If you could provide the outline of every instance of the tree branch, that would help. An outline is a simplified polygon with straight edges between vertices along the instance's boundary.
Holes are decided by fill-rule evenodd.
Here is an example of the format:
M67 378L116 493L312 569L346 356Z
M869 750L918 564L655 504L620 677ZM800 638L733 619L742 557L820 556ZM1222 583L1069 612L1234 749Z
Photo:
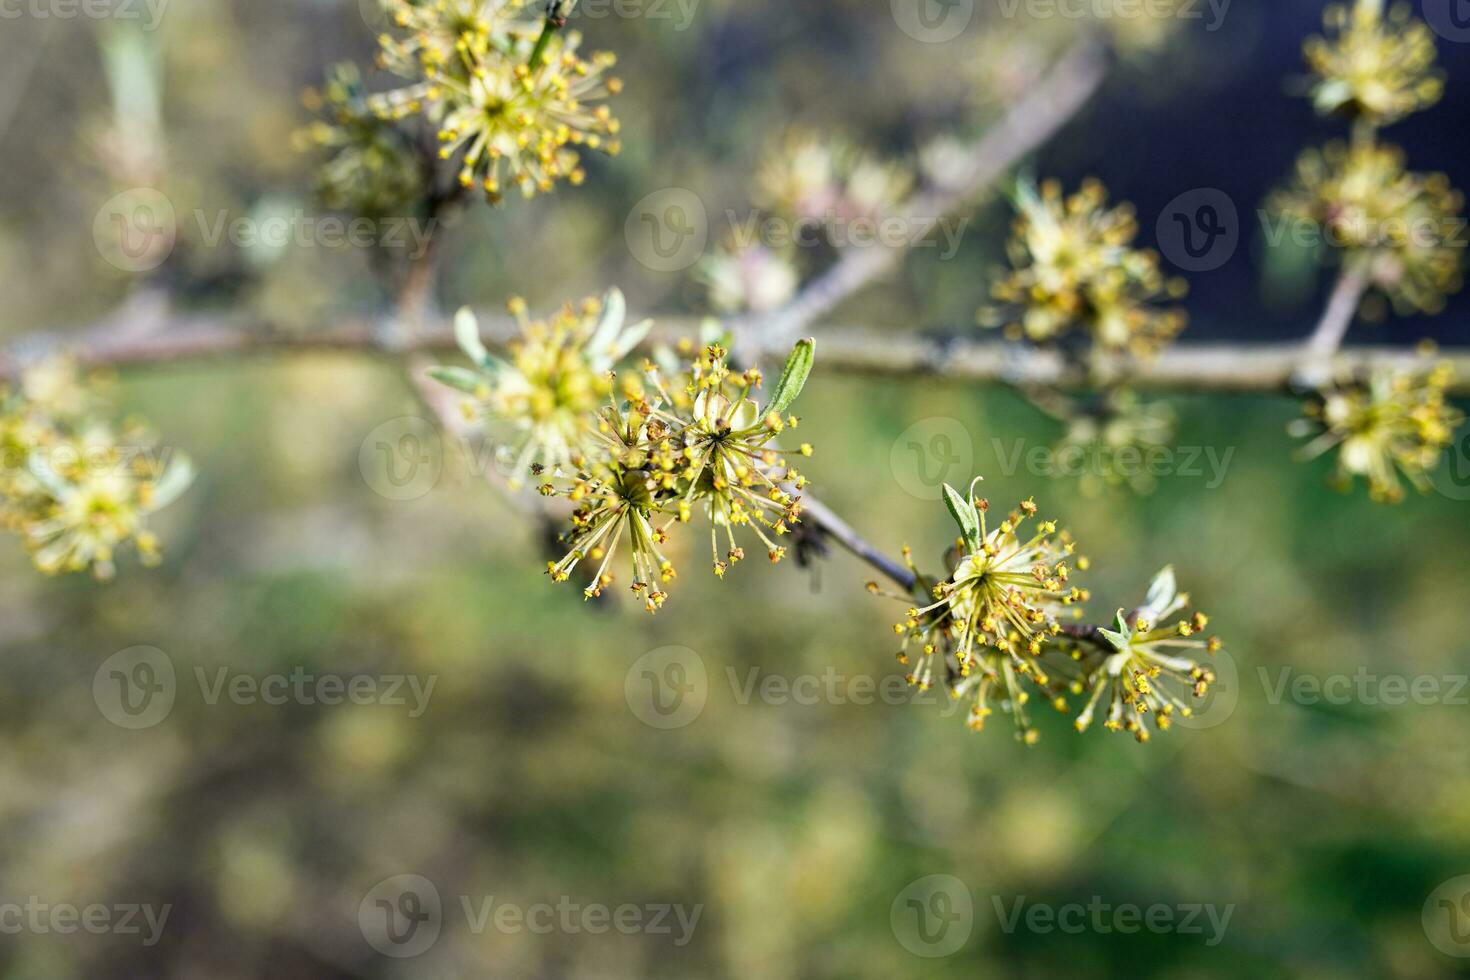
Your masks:
M235 357L337 352L399 358L409 354L454 350L451 324L440 317L412 336L395 336L392 318L348 316L326 329L309 333L289 332L252 319L228 315L177 314L158 302L137 302L107 318L98 326L23 338L0 350L0 379L14 377L23 366L52 353L69 352L88 367L133 367ZM928 378L968 384L1045 385L1071 390L1090 387L1058 354L997 341L849 326L822 329L821 371L887 378ZM1142 390L1239 394L1289 394L1305 356L1303 344L1218 345L1194 344L1169 347L1150 361L1120 365L1126 385ZM1422 367L1425 359L1410 348L1365 347L1340 350L1336 362L1355 372ZM1436 358L1453 366L1452 395L1470 395L1470 351L1452 348ZM697 318L663 317L651 340L665 343L699 334ZM518 333L513 319L503 315L482 315L479 320L487 342L504 344ZM749 359L769 363L785 360L789 345L769 340L754 349Z

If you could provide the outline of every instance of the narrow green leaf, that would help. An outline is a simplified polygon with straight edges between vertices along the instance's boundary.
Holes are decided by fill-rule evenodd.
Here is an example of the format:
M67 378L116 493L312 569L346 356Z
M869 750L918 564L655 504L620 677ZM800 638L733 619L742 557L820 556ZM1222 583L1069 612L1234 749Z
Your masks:
M1122 651L1127 647L1129 640L1128 636L1103 628L1099 628L1098 632L1102 634L1117 651Z
M427 374L430 378L457 390L471 394L475 394L486 386L485 378L479 374L463 368L451 367L435 367L428 370Z
M457 313L454 320L454 332L459 347L473 363L483 366L490 356L480 337L477 319L469 307L463 307Z
M785 365L770 402L766 410L767 414L783 415L800 394L811 372L814 362L814 341L806 338L796 344Z
M960 528L966 544L972 549L979 548L979 517L974 505L946 482L943 487L946 505Z

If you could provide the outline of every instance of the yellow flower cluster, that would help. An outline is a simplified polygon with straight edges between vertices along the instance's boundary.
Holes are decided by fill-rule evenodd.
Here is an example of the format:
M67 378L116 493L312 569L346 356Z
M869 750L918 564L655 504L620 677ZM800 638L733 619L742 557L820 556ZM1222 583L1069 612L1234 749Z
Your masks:
M1178 694L1158 678L1187 679L1193 697L1203 697L1213 673L1166 648L1198 648L1214 654L1219 640L1185 639L1205 627L1203 615L1171 627L1154 628L1188 601L1175 593L1171 569L1157 578L1144 605L1126 618L1119 614L1119 632L1061 622L1091 596L1071 582L1072 570L1087 570L1088 559L1074 555L1075 543L1051 521L1040 521L1029 534L1019 530L1037 515L1037 506L1028 498L992 528L987 521L989 501L973 497L973 483L968 496L945 486L946 502L962 533L948 556L949 576L940 580L920 573L907 548L904 557L915 580L914 595L924 595L926 604L914 604L911 597L884 592L875 582L867 589L911 604L905 618L893 627L902 642L898 662L910 667L908 681L923 691L940 682L956 700L969 700L968 727L979 732L998 706L1012 715L1019 739L1031 745L1040 737L1025 709L1034 691L1043 694L1058 711L1068 711L1067 695L1092 693L1075 726L1080 731L1088 727L1105 690L1112 690L1107 727L1128 730L1147 740L1142 718L1152 712L1157 727L1166 728L1175 711L1190 711Z
M797 128L790 131L768 149L756 173L755 204L787 220L825 220L880 217L909 197L915 178L910 168L866 152L843 136L825 136L809 129Z
M80 380L72 363L57 359L26 370L16 391L0 391L0 528L21 534L37 568L48 575L89 570L100 580L115 575L115 556L121 547L131 542L147 565L157 562L158 539L147 527L147 518L182 494L193 478L189 460L160 446L134 425L117 432L100 414L101 406Z
M382 117L395 120L422 113L437 125L442 159L459 159L461 185L481 189L492 202L499 202L508 186L528 197L551 191L559 180L580 183L584 178L579 147L617 154L620 124L601 101L621 90L621 81L607 74L616 57L603 51L584 59L578 53L582 37L575 31L554 30L550 21L538 22L525 17L530 5L523 0L389 0L390 13L403 35L381 37L380 65L414 82L402 89L372 97L371 104Z
M1164 276L1156 253L1131 248L1139 229L1131 206L1107 207L1107 192L1099 182L1090 179L1074 195L1064 196L1059 182L1046 181L1039 190L1023 182L1016 192L1017 219L1008 249L1013 271L995 284L991 293L998 304L980 311L983 325L1004 327L1009 337L1041 343L1054 342L1075 331L1084 331L1096 346L1107 351L1147 357L1174 339L1187 323L1182 310L1157 308L1159 299L1180 299L1186 290L1184 282Z
M367 216L403 216L411 213L424 192L427 174L406 133L370 109L357 68L349 62L333 67L322 91L308 91L305 98L308 107L325 116L296 135L299 148L316 147L329 155L317 176L317 196L327 207Z
M1325 17L1329 37L1312 37L1305 46L1306 61L1317 78L1311 94L1319 112L1339 113L1377 125L1388 125L1412 113L1430 107L1441 99L1444 87L1443 75L1435 70L1436 50L1431 29L1422 21L1413 18L1409 3L1397 3L1385 10L1385 0L1357 0L1352 6L1330 5Z
M1447 296L1460 290L1462 282L1461 262L1466 243L1462 218L1463 198L1443 173L1423 174L1408 171L1400 148L1369 143L1350 146L1334 142L1321 151L1309 150L1298 160L1295 183L1272 199L1271 208L1290 219L1308 223L1391 300L1400 312L1440 312Z
M591 599L615 581L609 566L624 537L633 555L632 590L651 613L661 607L676 571L662 549L674 525L689 522L697 508L710 518L714 570L719 577L745 554L734 536L737 528L749 528L763 544L772 563L785 556L780 540L800 518L800 492L806 481L775 444L778 436L799 421L787 413L812 369L813 343L798 343L768 401L757 398L764 381L759 369L732 370L724 347L711 341L681 365L673 352L662 351L663 367L649 360L621 379L613 370L647 336L648 323L625 328L625 301L615 289L600 303L590 302L546 322L526 320L522 303L513 303L523 333L506 361L486 352L472 318L461 313L458 339L477 369L437 369L432 376L473 396L472 411L522 434L516 464L544 481L538 487L543 496L567 498L574 506L566 556L547 565L553 581L567 581L583 560L598 562L584 593Z
M1422 493L1430 488L1429 474L1438 464L1465 416L1446 401L1445 390L1453 373L1447 365L1422 374L1407 372L1380 372L1364 383L1339 384L1320 393L1306 406L1306 417L1293 425L1293 434L1313 438L1301 451L1307 459L1337 450L1336 479L1346 489L1358 477L1366 480L1374 500L1398 503L1405 497L1400 475Z

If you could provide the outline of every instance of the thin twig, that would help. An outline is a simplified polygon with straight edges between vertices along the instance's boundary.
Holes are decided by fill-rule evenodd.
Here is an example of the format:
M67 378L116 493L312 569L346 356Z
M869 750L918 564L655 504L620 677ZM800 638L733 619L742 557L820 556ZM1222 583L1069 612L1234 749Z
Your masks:
M1340 349L1368 287L1366 276L1355 265L1344 268L1337 281L1321 318L1312 334L1304 344L1298 380L1309 387L1316 387L1330 379L1331 361Z
M308 333L292 332L248 317L180 313L159 302L132 304L92 326L20 338L0 351L0 379L12 378L23 366L51 354L69 352L88 367L139 367L226 358L341 352L398 358L408 353L451 352L455 346L449 321L435 318L414 336L394 338L391 322L379 317L349 316L324 329ZM836 326L822 329L821 373L901 379L914 378L968 384L1043 385L1072 390L1088 386L1057 354L990 340L900 332L874 327ZM1126 365L1127 386L1141 390L1235 394L1292 394L1294 377L1303 363L1302 344L1217 345L1187 344L1167 348L1155 358ZM1339 350L1336 363L1353 372L1424 367L1425 359L1411 348L1361 347ZM1448 390L1452 395L1470 395L1470 351L1451 348L1434 359L1451 365L1454 375ZM662 317L652 339L661 343L698 335L700 321L687 317ZM516 335L516 323L502 314L481 314L480 323L487 342L502 345ZM754 347L749 358L765 363L780 362L790 346L771 342Z

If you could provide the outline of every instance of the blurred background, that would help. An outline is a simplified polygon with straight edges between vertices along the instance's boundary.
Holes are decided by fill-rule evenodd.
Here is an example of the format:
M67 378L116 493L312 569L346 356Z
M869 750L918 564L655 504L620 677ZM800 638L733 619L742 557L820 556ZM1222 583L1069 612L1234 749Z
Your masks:
M119 375L118 401L196 459L200 480L160 521L166 561L150 572L126 560L116 583L38 577L13 538L0 538L0 977L763 977L1437 977L1469 974L1470 872L1470 644L1465 627L1470 464L1462 451L1429 494L1389 508L1325 487L1330 462L1295 463L1285 428L1299 407L1287 398L1176 398L1178 465L1146 496L1033 470L1015 452L1055 443L1059 427L1011 392L824 375L820 357L802 407L813 487L881 549L935 556L954 532L909 444L945 431L998 502L1034 496L1092 556L1093 618L1139 602L1151 576L1169 562L1226 641L1219 688L1200 722L1141 745L1041 711L1042 743L1021 747L1000 714L977 736L946 705L892 695L894 604L862 591L870 572L843 553L804 568L739 566L722 583L705 574L697 533L675 550L687 572L657 618L619 602L590 607L542 574L540 529L484 485L476 457L408 420L424 410L393 365L365 357L322 356L130 369ZM385 299L364 249L212 242L216 218L325 213L311 199L314 160L292 146L309 117L299 94L337 60L371 63L378 15L370 0L138 1L89 18L67 3L28 1L0 20L0 341L92 322L143 288L170 288L180 309L252 314L305 333ZM690 277L641 265L624 239L627 216L654 190L690 188L712 213L745 208L763 151L794 122L909 160L938 137L978 134L1074 36L1080 23L981 0L965 30L942 42L903 31L903 0L645 0L574 25L620 60L624 154L590 160L587 185L533 201L467 209L444 233L440 302L496 307L517 292L539 310L619 284L637 313L703 313ZM1159 45L1134 40L1100 96L1027 167L1071 184L1091 174L1137 206L1145 245L1170 201L1200 187L1222 190L1240 210L1241 246L1221 267L1191 276L1189 341L1294 340L1311 329L1329 279L1310 256L1265 246L1255 212L1303 148L1342 135L1300 96L1300 43L1321 25L1320 2L1235 0L1219 19L1205 1ZM832 319L896 330L971 330L1011 218L999 198L977 208L953 257L922 251ZM106 201L140 186L160 189L180 216L173 255L147 277L107 262L93 233ZM1465 186L1470 45L1442 40L1447 99L1389 132L1417 169L1444 170ZM700 910L692 928L593 929L577 918L544 934L471 915L491 900L523 911L538 906ZM161 930L11 928L10 906L169 907ZM1067 930L1009 916L1018 907L1168 907L1171 928ZM1355 327L1351 342L1462 344L1470 300L1459 296L1442 317ZM268 702L249 689L282 675L374 683L373 703ZM140 660L173 675L170 703L137 716L109 701L114 664L128 675ZM380 907L414 914L431 898L440 903L415 954L373 932ZM411 469L387 471L378 448L415 438ZM1436 694L1394 702L1387 680L1434 682ZM1354 678L1348 699L1311 696L1311 681ZM662 702L650 677L678 683L687 701Z

